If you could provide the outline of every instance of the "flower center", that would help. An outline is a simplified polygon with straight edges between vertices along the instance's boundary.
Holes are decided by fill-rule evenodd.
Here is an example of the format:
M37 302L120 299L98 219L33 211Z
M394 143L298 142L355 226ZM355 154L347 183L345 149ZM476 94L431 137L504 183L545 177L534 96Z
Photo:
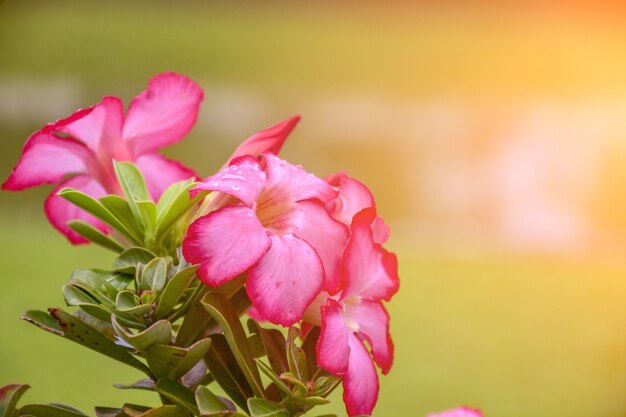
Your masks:
M297 209L297 204L291 199L283 195L275 189L267 189L262 192L257 201L256 206L256 214L258 219L265 228L271 230L279 235L292 234L296 232L298 220L300 213Z

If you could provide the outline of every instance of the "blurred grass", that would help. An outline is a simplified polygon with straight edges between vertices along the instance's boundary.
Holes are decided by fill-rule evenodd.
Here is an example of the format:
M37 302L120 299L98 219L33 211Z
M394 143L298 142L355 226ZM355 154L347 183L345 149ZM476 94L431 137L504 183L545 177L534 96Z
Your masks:
M0 6L0 78L42 80L69 77L83 86L81 104L92 104L109 91L127 100L140 90L151 75L164 70L176 70L210 85L240 86L276 100L283 115L271 115L268 124L297 110L296 102L345 91L397 97L410 105L416 97L459 95L494 95L517 99L529 95L587 95L592 97L623 92L626 84L625 26L609 17L588 23L556 17L541 19L483 13L470 7L463 12L363 7L271 2L267 8L251 2L189 2L173 8L162 2L29 2L7 1ZM486 416L614 417L625 415L626 357L626 308L624 304L626 265L581 259L573 260L486 254L473 257L431 253L408 246L399 247L402 289L391 304L392 329L397 350L395 369L382 380L377 416L420 415L461 404L483 407ZM0 195L0 270L3 274L0 295L0 383L25 382L35 386L25 400L68 402L89 411L94 404L118 405L125 401L154 401L150 396L113 389L111 384L132 382L139 375L16 319L26 309L62 305L60 288L74 268L109 265L111 257L92 247L72 248L46 224L40 208L46 189L25 193ZM391 161L383 140L370 147L341 144L321 152L316 146L316 126L302 124L299 141L288 145L286 154L320 175L348 164L352 173L372 185L385 217L402 210L404 196L392 179L412 171ZM190 138L169 152L207 175L217 168L232 147L220 142L207 151L195 131ZM34 126L6 120L0 130L2 172L9 172L27 135L50 120L33 120Z
M615 417L624 415L626 403L622 388L626 385L626 342L623 336L626 320L624 304L626 266L564 261L548 258L487 256L480 259L419 253L399 248L402 289L389 306L397 360L392 372L381 379L381 396L376 416L408 415L423 416L429 411L443 409L459 404L481 406L487 416ZM43 221L43 214L17 208L13 221L2 220L0 269L3 273L0 307L3 341L0 351L0 384L12 382L29 383L35 388L28 394L27 401L61 401L89 410L95 405L118 405L125 401L150 403L156 400L148 394L115 390L112 383L129 383L141 377L136 372L18 320L19 315L28 308L42 309L62 305L60 288L74 268L110 265L113 256L94 247L72 248ZM326 408L342 412L338 392L335 406Z

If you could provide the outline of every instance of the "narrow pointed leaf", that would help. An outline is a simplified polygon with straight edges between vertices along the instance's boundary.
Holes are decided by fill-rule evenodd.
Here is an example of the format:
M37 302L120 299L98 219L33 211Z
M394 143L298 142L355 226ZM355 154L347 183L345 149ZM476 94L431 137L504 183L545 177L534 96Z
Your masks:
M46 417L86 417L87 415L77 410L58 404L31 404L20 408L20 416Z
M259 368L276 386L280 390L289 397L292 396L291 389L286 385L284 381L279 378L279 377L270 366L266 364L262 361L258 359L255 359Z
M78 220L73 220L68 222L69 227L84 238L100 246L113 251L120 254L124 249L118 242L102 233L101 231L95 228L87 222Z
M30 387L29 385L21 384L13 384L0 387L0 417L12 417L13 414L19 400L23 395Z
M205 362L211 374L227 395L238 405L247 411L247 398L252 397L253 393L252 389L241 369L224 336L220 334L210 335L212 342L210 348L205 357Z
M155 383L152 379L146 378L129 385L117 384L113 384L116 388L124 390L132 389L150 391L154 391Z
M135 165L129 162L115 161L114 166L117 177L128 202L131 210L136 219L139 224L145 226L142 214L138 206L137 202L150 200L149 193L144 179L141 173Z
M247 337L239 319L239 315L233 306L226 297L217 292L213 291L208 293L203 297L202 302L209 313L218 323L222 329L225 337L234 355L256 396L263 397L264 391L259 372L254 361L251 349L247 342Z
M252 330L260 335L267 356L270 364L275 373L279 375L285 372L289 371L289 366L286 351L286 340L282 333L276 329L265 329L252 320L249 320L248 323Z
M188 417L188 412L184 409L176 405L164 405L149 410L142 414L141 413L141 417Z
M81 320L60 309L49 309L49 313L46 318L46 312L29 311L21 318L43 329L58 335L103 354L137 369L145 373L149 376L152 376L150 370L142 363L134 357L123 347L116 344L110 339L98 331Z
M175 184L166 190L157 204L157 238L163 236L173 224L191 208L203 199L207 194L206 192L201 192L192 199L188 191L198 183L187 181Z
M318 368L317 362L316 358L317 358L316 348L320 333L320 327L314 326L307 334L305 339L302 345L302 351L306 359L307 365L307 372L309 377L315 375Z
M95 216L123 234L128 236L130 233L126 227L119 221L115 214L110 211L104 204L86 194L71 188L62 188L57 194L68 201Z
M138 222L133 213L128 202L123 198L117 195L109 195L100 198L101 204L114 215L119 222L124 226L127 232L125 234L136 244L142 244L144 235L145 235L142 225Z
M96 304L98 301L82 290L74 285L67 284L63 286L62 290L65 301L68 306L78 306L82 304Z
M299 329L295 327L290 327L288 332L287 347L287 359L290 371L299 381L306 381L308 378L308 368L307 359L302 349L296 344L296 340L300 333Z
M143 223L145 227L145 234L146 238L154 238L156 234L157 224L157 208L154 202L148 200L146 201L138 201L136 204L141 217Z

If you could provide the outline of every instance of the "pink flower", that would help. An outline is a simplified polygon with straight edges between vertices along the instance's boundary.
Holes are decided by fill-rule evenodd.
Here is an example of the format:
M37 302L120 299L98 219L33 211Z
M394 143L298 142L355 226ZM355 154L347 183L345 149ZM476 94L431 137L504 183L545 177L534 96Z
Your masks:
M375 209L371 207L362 210L353 217L351 228L352 234L344 252L343 263L343 279L341 293L332 296L322 293L305 314L305 320L322 326L317 346L317 361L320 366L333 374L343 376L344 400L349 416L370 415L377 400L379 387L374 362L379 366L385 375L390 369L393 361L393 345L389 332L389 316L381 301L390 299L398 289L397 262L395 255L387 251L374 241L372 226L377 217ZM366 347L364 341L371 347L371 356Z
M482 413L478 410L465 407L461 407L456 409L447 411L440 413L434 414L430 414L426 417L482 417Z
M256 133L247 139L238 146L222 168L226 167L236 158L246 155L257 157L266 152L269 152L278 155L286 139L296 126L300 120L300 115L295 115ZM236 199L228 194L219 192L214 194L206 207L206 212L212 211L232 203L236 202Z
M121 192L112 164L113 160L134 162L144 175L152 198L156 200L168 186L175 182L196 176L194 171L175 161L166 158L155 151L177 142L189 131L195 122L203 92L191 79L175 73L162 73L149 80L147 89L133 99L125 116L121 99L114 97L105 97L95 106L78 111L69 117L48 125L33 134L25 144L21 158L2 187L7 190L19 190L46 183L60 183L46 200L45 209L49 221L74 244L88 242L68 227L67 221L77 219L86 221L105 233L109 229L104 223L56 195L61 188L70 187L77 189L95 198Z
M201 182L192 192L218 191L236 198L236 204L231 204L200 218L190 225L183 243L183 254L188 261L199 264L198 275L205 284L216 287L247 271L246 290L256 310L269 321L287 326L299 321L305 309L321 290L325 277L340 274L341 254L348 238L348 229L327 213L324 204L336 197L337 192L325 182L299 167L290 164L271 153L264 153L260 160L248 155L234 159L229 166Z

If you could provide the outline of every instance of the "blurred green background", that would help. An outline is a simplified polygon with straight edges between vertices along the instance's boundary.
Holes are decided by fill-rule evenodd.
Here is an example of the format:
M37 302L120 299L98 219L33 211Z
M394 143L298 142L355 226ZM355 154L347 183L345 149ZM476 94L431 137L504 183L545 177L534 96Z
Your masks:
M389 306L396 349L395 369L382 379L377 416L418 416L463 404L481 408L488 417L626 417L626 259L626 174L623 161L626 156L626 29L624 8L593 3L493 2L341 2L167 2L23 1L0 1L0 171L7 176L30 132L110 94L130 100L154 73L171 70L186 74L202 84L206 95L198 123L187 139L165 151L207 176L216 170L239 142L258 130L297 112L304 118L285 147L283 156L321 176L344 168L370 186L393 232L389 247L399 254L402 289ZM67 402L88 411L95 405L120 405L123 401L156 402L150 395L116 390L111 384L132 382L140 375L17 320L25 309L62 305L61 287L73 269L109 265L112 256L92 247L73 248L47 224L41 207L49 187L25 192L0 194L0 270L3 274L0 295L0 383L29 383L34 387L25 400ZM338 394L328 410L343 413Z

